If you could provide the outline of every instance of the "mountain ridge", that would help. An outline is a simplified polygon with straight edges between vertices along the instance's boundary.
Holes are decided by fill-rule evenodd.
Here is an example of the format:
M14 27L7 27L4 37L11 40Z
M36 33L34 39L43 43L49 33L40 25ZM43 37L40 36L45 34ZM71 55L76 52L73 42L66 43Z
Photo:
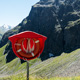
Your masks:
M2 32L4 33L9 30L13 28L12 26L4 24L5 25L0 26L0 30L4 31Z
M1 54L0 55L4 55L0 57L1 65L0 74L4 73L3 74L3 75L10 74L18 73L19 72L21 74L17 75L20 77L21 80L22 74L24 79L26 71L25 64L27 63L23 61L15 57L17 56L13 53L12 48L11 42L8 39L8 37L15 34L25 31L29 31L28 30L36 32L41 34L47 36L47 39L45 43L45 47L43 52L39 58L37 59L33 59L35 60L30 61L30 75L35 76L43 77L44 79L45 75L47 78L55 77L53 76L62 77L70 77L70 79L70 80L72 79L76 80L80 79L80 77L78 79L72 78L71 77L80 76L80 40L80 0L57 0L58 2L56 3L54 2L55 0L40 0L39 2L32 6L32 8L30 12L29 16L22 20L22 22L17 25L17 26L12 29L8 31L4 34L0 43L0 50ZM8 78L12 79L12 77L8 77ZM5 47L4 45L7 43L7 44ZM21 73L21 71L25 71L23 72ZM65 79L63 79L61 80L65 80ZM69 80L67 78L66 80ZM51 80L53 80L52 78ZM38 60L39 59L39 62Z
M13 28L13 27L5 24L1 26L0 27L0 41L4 33Z
M79 4L80 0L56 0L60 2L57 5L54 0L49 0L51 1L47 0L40 0L39 2L32 6L32 8L30 12L29 16L28 16L24 19L23 20L21 23L12 30L9 31L4 34L0 44L0 48L1 47L7 43L5 42L9 42L9 46L6 49L4 53L5 53L9 54L7 56L7 62L11 61L12 59L8 61L8 57L10 57L11 56L9 52L9 51L13 53L11 54L15 54L12 52L11 45L12 44L8 41L8 37L14 34L15 34L25 31L29 30L32 31L39 33L48 37L47 42L46 40L45 47L43 53L40 57L42 60L48 59L46 58L49 58L49 53L51 53L55 56L58 56L62 54L62 52L70 52L74 50L79 48L80 47L80 43L79 39L80 41L79 33L80 35L79 29L80 31L79 25L80 25L79 21L80 23L79 17L80 19L80 14L79 9L80 5ZM68 26L70 25L70 22L75 25Z

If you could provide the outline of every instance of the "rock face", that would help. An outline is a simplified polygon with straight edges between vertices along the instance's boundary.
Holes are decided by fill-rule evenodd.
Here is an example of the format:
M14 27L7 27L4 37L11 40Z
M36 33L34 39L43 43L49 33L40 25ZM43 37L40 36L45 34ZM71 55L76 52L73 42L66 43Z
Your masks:
M80 19L77 19L79 20L69 22L69 24L65 27L64 32L64 38L65 42L64 49L65 52L69 52L74 50L78 48L80 48Z
M23 20L18 26L20 26L20 28L16 29L15 28L15 33L17 33L22 32L28 30L36 32L44 35L48 37L47 41L46 41L44 50L42 55L40 56L42 60L44 60L48 58L49 57L49 53L51 53L55 56L59 56L62 52L70 52L80 47L80 35L79 37L80 31L80 18L79 20L80 16L80 0L40 0L40 2L39 2L33 6L32 7L31 11L28 17ZM0 47L1 47L6 44L7 40L8 42L8 37L13 34L14 34L14 32L10 32L12 33L9 32L11 31L7 32L7 36L5 33L2 39L0 45ZM10 44L10 47L7 47L6 49L6 53L7 53L9 49L7 49L8 48L12 47L11 46ZM1 44L2 42L6 42L3 44ZM9 54L14 54L13 52ZM10 61L9 59L8 63Z
M1 33L0 36L0 40L1 42L2 35Z

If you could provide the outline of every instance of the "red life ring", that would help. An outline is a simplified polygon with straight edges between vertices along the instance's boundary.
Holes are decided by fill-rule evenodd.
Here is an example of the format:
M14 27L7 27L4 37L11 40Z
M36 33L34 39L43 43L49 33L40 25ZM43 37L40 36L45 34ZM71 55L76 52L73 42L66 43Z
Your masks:
M30 31L24 31L26 32L22 32L15 35L9 37L9 39L12 43L12 48L16 56L20 58L20 59L27 60L31 60L37 58L42 52L44 48L44 44L46 39L47 39L47 37L37 33ZM31 44L28 44L29 43Z
M29 42L30 40L32 44L33 45L29 47L33 50L30 52L29 53L28 47L26 45L30 46L28 44L28 39L27 41L28 37L27 39L25 38L20 38L22 39L18 39L15 44L15 48L18 55L22 57L27 59L31 59L37 56L38 56L38 55L40 52L42 48L42 44L40 43L42 43L42 39L40 38L29 38ZM34 46L34 50L33 48Z

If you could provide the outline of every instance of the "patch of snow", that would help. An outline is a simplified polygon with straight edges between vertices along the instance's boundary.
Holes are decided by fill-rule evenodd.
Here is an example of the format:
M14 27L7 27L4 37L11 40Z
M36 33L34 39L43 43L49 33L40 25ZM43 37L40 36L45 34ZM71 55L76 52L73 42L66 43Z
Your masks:
M7 29L8 30L12 28L11 26L4 24L2 27Z
M0 32L3 32L4 33L9 30L13 28L13 27L5 24L1 26L0 27Z
M49 53L49 57L54 57L54 54L53 53Z

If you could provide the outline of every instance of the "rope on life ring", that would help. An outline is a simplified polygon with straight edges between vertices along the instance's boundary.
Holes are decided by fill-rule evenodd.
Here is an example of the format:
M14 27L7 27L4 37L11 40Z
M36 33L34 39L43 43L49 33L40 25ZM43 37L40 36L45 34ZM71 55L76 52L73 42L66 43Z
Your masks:
M32 50L35 50L30 53L25 53L27 52L23 46L22 47L23 43L21 43L25 40L23 39L21 39L17 40L16 44L18 45L15 45L17 53L22 57L25 57L27 59L34 57L39 53L40 45L39 39L33 38L33 40L35 43L35 49Z

